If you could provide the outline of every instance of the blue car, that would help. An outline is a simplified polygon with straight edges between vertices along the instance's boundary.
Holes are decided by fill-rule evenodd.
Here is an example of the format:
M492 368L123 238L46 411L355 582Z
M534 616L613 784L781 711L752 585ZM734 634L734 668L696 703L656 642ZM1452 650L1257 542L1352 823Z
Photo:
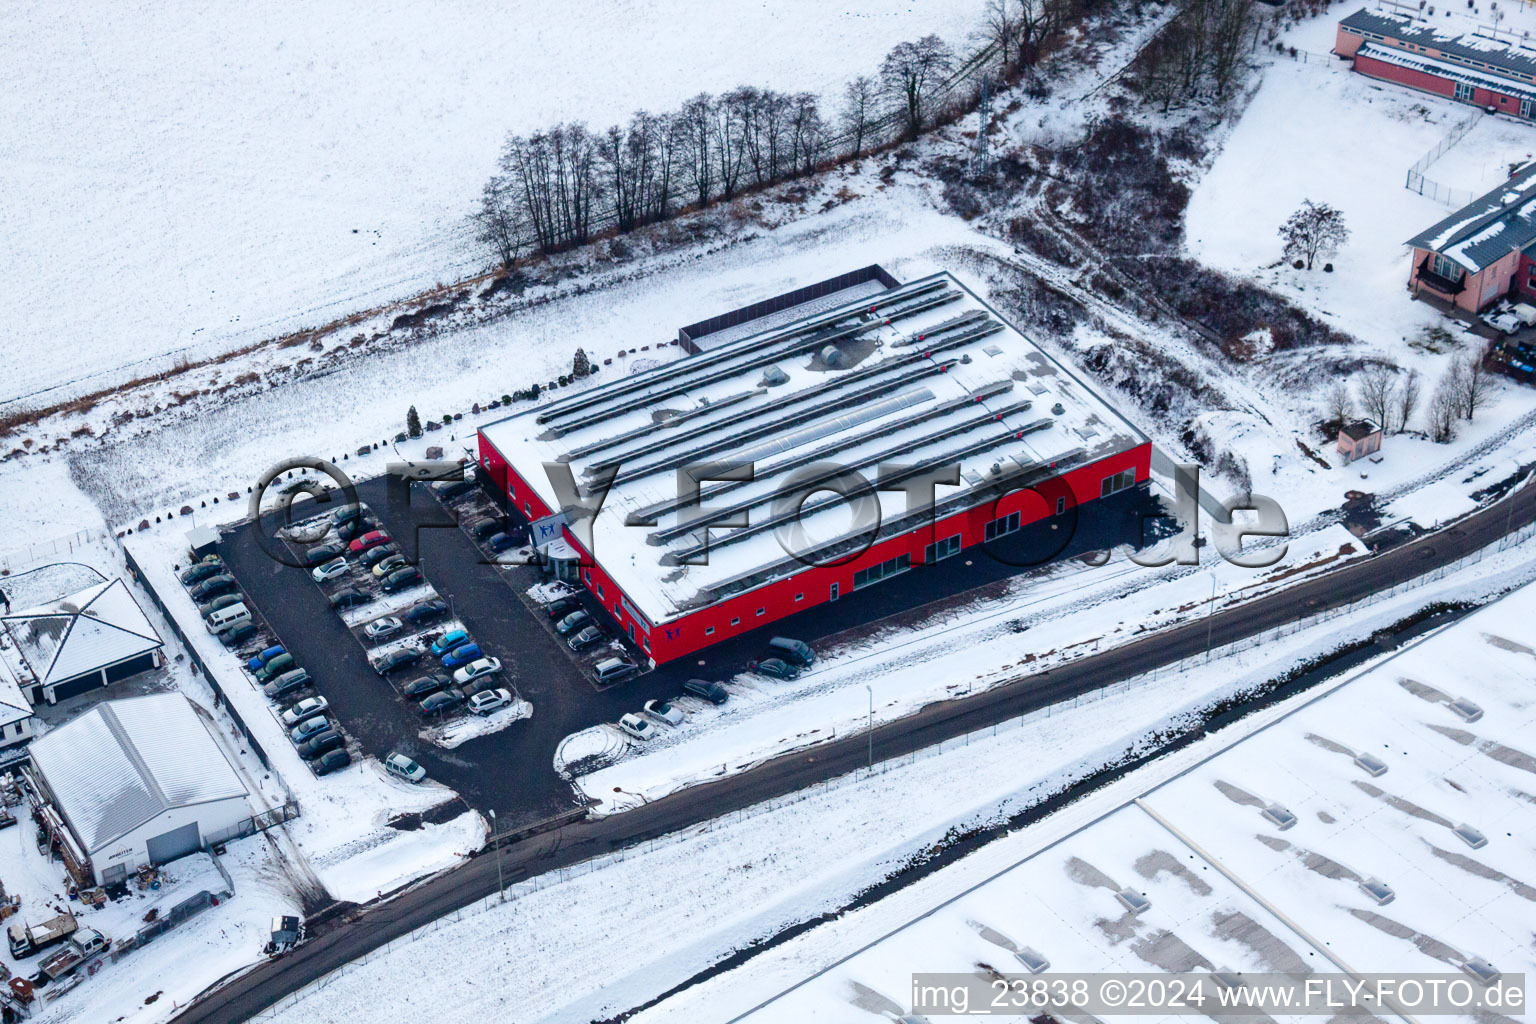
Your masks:
M442 656L442 665L446 668L456 668L483 657L483 653L477 644L470 643L461 645Z
M264 667L266 663L280 655L286 653L285 647L277 645L264 650L249 660L247 664L250 671L254 673Z
M433 656L440 656L469 641L469 635L463 630L454 630L441 638L433 644L431 649Z

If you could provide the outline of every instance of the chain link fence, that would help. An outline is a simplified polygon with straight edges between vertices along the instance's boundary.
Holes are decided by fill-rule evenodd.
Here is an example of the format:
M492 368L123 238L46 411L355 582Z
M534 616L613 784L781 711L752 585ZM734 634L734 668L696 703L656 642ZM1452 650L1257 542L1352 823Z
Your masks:
M1477 123L1479 118L1475 116L1467 118L1453 126L1441 140L1413 165L1407 171L1405 186L1408 190L1424 195L1438 202L1455 207L1465 206L1476 197L1470 190L1455 188L1427 179L1424 172L1447 151L1461 141Z

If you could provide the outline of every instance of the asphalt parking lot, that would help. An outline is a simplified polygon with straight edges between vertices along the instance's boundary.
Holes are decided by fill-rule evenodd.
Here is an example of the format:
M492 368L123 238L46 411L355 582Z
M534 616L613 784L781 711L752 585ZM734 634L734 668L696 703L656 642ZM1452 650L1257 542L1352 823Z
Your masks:
M406 488L381 478L357 484L357 497L381 523L486 653L500 659L518 693L533 704L533 716L449 750L418 737L427 722L370 664L366 652L304 568L284 565L268 556L249 522L226 534L218 549L245 591L298 663L309 670L317 689L366 754L407 753L475 809L495 809L504 828L525 824L579 806L579 796L552 768L556 748L567 735L639 710L646 699L675 697L690 675L726 682L762 655L766 639L780 633L811 643L986 586L1025 571L984 556L953 559L941 569L916 569L842 601L823 605L710 648L697 659L683 659L606 689L596 689L584 672L587 658L575 658L523 594L543 577L535 566L496 566L453 516L464 509L483 516L486 497L474 495L444 505L421 484ZM1095 549L1122 538L1147 499L1140 497L1079 528L1063 555ZM611 635L618 635L613 621L595 601L583 601L590 615ZM1015 534L1017 545L1058 545L1055 536ZM296 520L326 508L299 503L294 510ZM402 671L401 680L421 674L426 665Z

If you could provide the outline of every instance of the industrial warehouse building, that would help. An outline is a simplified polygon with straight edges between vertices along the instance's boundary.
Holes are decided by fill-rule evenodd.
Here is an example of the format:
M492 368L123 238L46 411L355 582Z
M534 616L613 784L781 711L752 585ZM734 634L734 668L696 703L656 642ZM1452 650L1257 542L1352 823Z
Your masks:
M1143 489L1150 463L1150 441L1080 380L1014 329L952 275L943 272L901 285L880 267L869 267L680 330L684 356L480 428L479 463L484 485L533 522L535 539L559 539L579 554L579 579L655 663L667 662L829 601L860 600L857 592L917 567L946 560L979 545L997 549L1014 534L1048 524L1065 541L1098 500ZM711 463L752 465L751 474L716 465L689 495L684 468ZM612 478L595 518L580 506L591 507Z
M42 605L0 616L0 624L9 634L24 665L18 681L32 705L57 702L161 665L163 643L121 579L114 579Z
M251 814L245 785L191 703L180 693L162 693L102 703L31 743L32 768L27 772L45 825L72 875L101 884L120 882L142 866L161 864L233 836Z

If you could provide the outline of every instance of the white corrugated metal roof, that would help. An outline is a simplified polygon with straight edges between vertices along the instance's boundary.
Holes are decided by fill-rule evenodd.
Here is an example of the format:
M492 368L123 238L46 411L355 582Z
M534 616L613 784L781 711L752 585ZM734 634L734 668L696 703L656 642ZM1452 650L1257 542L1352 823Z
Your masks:
M164 645L122 580L117 578L45 604L0 617L11 634L31 670L44 685L66 680L135 657Z
M31 744L32 759L88 854L94 854L163 811L246 795L247 789L189 701L179 693L162 693L102 703Z

